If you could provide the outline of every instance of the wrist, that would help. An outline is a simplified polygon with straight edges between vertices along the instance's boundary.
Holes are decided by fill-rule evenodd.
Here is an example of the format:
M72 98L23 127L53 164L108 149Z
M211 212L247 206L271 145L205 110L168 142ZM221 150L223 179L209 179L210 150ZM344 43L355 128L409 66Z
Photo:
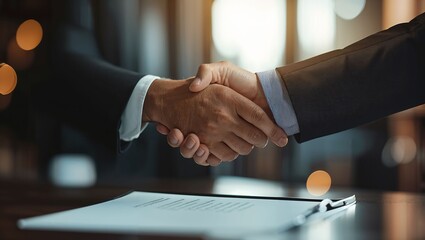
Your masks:
M163 97L165 91L166 91L165 87L168 80L159 79L161 80L157 80L153 81L146 95L146 96L143 108L143 112L142 121L145 122L158 122L159 119L161 119L161 114L163 106Z
M143 111L142 121L147 122L157 122L167 126L168 127L172 127L167 125L173 118L176 113L174 110L180 111L175 107L175 104L182 101L182 95L187 95L189 86L189 81L178 80L162 79L153 82L147 93Z

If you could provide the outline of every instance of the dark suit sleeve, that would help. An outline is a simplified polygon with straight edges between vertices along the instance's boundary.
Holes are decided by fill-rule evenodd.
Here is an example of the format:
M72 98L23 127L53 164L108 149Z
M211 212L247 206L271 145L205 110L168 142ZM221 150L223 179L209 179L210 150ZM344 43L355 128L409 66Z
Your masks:
M121 115L135 86L143 75L117 67L103 60L99 54L95 38L92 32L77 26L67 25L60 28L54 35L54 42L52 50L52 63L54 75L52 77L51 95L50 99L54 102L56 113L60 116L62 120L75 126L111 149L120 149L118 131Z
M300 129L300 133L295 136L297 141L301 142L351 128L418 105L425 103L425 13L407 23L397 25L387 30L376 33L343 49L331 52L297 63L283 67L277 69L287 89L295 111Z

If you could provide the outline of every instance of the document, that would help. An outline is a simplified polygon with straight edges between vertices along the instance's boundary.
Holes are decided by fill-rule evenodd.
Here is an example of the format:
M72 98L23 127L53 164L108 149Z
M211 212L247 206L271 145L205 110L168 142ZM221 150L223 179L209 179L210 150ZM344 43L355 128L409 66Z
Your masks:
M23 229L58 230L100 232L162 234L205 236L216 238L242 238L247 235L279 230L291 225L296 218L303 214L307 209L311 209L318 205L319 201L310 201L239 197L206 196L144 192L133 192L123 196L109 201L94 205L56 213L19 220L18 226Z

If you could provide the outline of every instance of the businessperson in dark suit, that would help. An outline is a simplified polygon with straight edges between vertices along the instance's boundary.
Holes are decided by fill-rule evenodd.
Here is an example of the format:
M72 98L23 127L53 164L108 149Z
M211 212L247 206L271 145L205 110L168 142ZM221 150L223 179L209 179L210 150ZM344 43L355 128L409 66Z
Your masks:
M254 146L264 147L269 138L282 147L287 141L285 133L269 118L265 112L250 100L229 88L217 85L199 93L194 93L187 90L192 78L180 81L161 79L156 76L131 71L118 66L105 57L105 46L110 46L117 50L113 45L114 37L111 33L116 33L115 24L102 28L101 24L112 23L120 17L110 8L121 1L108 1L66 1L53 4L62 10L53 23L54 30L51 34L53 77L51 91L48 98L59 116L110 147L121 151L125 149L128 143L139 137L148 122L158 122L170 128L180 128L184 134L196 133L208 147L204 153L196 157L195 161L203 165L216 165L223 161L233 160L240 154L248 154ZM68 12L81 9L78 3L87 6L84 17L90 19L88 26L78 22L83 18L80 11L70 17ZM200 143L195 143L192 147L198 148ZM213 153L208 160L209 152Z
M225 62L208 64L200 66L196 79L189 88L193 91L201 91L211 83L223 84L228 86L248 97L267 111L271 112L277 124L283 128L288 135L294 135L298 142L302 142L358 126L383 117L425 103L425 12L408 23L400 24L365 38L343 49L333 51L296 63L269 71L254 74ZM178 144L169 144L177 148L183 140L182 134L174 128L169 134L168 139L177 139ZM180 148L188 156L196 153L195 149L189 150L184 145ZM163 134L168 133L167 128L162 128ZM191 136L195 142L199 140L195 136Z

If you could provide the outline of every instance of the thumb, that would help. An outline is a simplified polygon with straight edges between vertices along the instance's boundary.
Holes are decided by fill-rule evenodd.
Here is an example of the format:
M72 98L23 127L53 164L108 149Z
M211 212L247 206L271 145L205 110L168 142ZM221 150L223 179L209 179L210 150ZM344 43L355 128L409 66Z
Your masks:
M203 64L199 66L197 74L195 78L192 82L189 87L189 90L192 92L199 92L203 90L209 85L212 83L213 78L212 69L209 68L207 64Z

